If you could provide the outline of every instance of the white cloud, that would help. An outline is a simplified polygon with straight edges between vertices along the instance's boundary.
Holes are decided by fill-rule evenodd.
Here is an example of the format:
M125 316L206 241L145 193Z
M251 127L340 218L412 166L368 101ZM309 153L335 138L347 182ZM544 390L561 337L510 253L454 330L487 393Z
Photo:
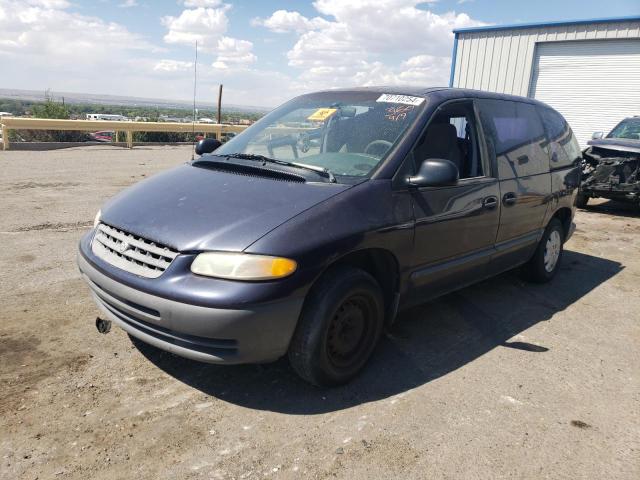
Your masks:
M319 17L310 19L295 11L279 10L274 12L271 16L265 19L259 18L254 18L251 23L254 26L263 26L274 32L279 33L295 32L300 33L313 29L327 26L329 22Z
M218 41L217 50L218 55L216 60L213 64L214 68L225 69L235 67L241 68L256 61L256 57L251 51L253 47L252 42L228 37L223 37Z
M341 39L347 38L350 42L374 53L382 53L393 52L397 54L408 53L448 54L453 36L451 29L479 25L464 13L458 14L451 12L437 14L416 7L422 2L415 0L358 0L346 2L335 0L317 0L314 5L320 13L335 18L335 24L344 26L343 30L328 31L330 35L339 34Z
M124 0L123 2L118 5L118 7L123 8L130 8L138 6L137 0Z
M165 43L194 46L197 41L200 48L207 50L214 50L217 45L217 41L221 38L228 28L228 19L225 12L230 8L226 5L219 8L208 8L200 7L193 9L185 9L178 17L170 16L166 16L161 19L162 24L168 28L168 32L164 37Z
M168 72L175 72L189 70L193 69L194 64L193 62L173 60L169 59L163 59L156 63L153 68L155 71Z
M403 84L410 84L433 85L440 83L449 75L451 60L449 56L416 55L403 62L396 76L397 83Z
M256 61L257 57L252 53L253 45L250 41L232 38L224 35L228 28L228 23L227 11L232 7L219 1L209 0L187 0L183 3L188 7L192 6L197 8L188 8L182 11L178 17L166 16L161 19L162 24L168 28L168 32L164 37L164 41L169 44L177 44L193 47L197 41L200 50L218 55L212 66L219 69L241 69ZM213 5L217 8L209 8Z
M126 51L153 51L157 49L141 36L131 32L117 23L106 22L99 18L66 11L69 3L51 0L29 1L30 6L18 1L0 0L0 55L20 58L20 63L41 61L49 67L71 67L76 71L80 65L83 70L92 64L99 63L103 57L116 57ZM104 50L108 45L109 55L95 54Z
M452 29L482 24L463 13L448 12L437 14L420 7L427 2L416 0L316 0L313 4L317 11L330 20L320 17L308 18L295 11L278 10L266 19L254 19L254 25L260 25L274 32L297 32L297 41L287 53L289 65L301 69L297 80L302 88L323 88L334 86L385 84L445 84L447 80L453 36Z
M44 8L48 8L63 9L68 8L71 4L66 0L27 0L25 3L29 5L42 7Z

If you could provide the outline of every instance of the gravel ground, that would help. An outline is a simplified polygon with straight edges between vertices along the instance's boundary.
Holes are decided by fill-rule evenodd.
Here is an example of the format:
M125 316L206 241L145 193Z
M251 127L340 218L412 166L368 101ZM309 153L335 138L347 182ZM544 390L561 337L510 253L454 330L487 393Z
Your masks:
M567 245L561 271L550 285L529 285L510 272L405 313L381 343L365 373L349 386L323 391L299 381L283 359L271 365L227 367L200 365L133 342L117 327L108 335L98 335L93 324L97 312L75 266L76 244L104 200L129 184L190 158L189 147L120 149L104 146L44 152L1 151L0 270L0 479L222 478L452 478L494 479L499 478L640 479L640 307L640 216L631 209L603 201L577 214L578 231Z

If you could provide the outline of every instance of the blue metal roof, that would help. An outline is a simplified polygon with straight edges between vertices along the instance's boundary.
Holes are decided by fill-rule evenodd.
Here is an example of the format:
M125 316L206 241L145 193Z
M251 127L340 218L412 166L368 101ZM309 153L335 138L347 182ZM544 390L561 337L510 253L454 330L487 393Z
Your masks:
M504 25L496 25L476 27L462 28L453 30L454 33L483 32L490 31L502 30L523 29L541 27L566 26L571 25L609 23L619 22L640 21L640 16L629 16L625 17L617 17L601 18L576 20L530 23L523 23Z

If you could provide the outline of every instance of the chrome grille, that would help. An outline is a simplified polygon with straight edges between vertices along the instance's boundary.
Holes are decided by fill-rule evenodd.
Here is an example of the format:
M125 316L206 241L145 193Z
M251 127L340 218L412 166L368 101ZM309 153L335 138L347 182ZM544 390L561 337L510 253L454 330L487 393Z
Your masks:
M143 238L101 223L97 227L92 244L92 251L96 256L121 269L148 278L157 278L163 273L177 255L178 252Z

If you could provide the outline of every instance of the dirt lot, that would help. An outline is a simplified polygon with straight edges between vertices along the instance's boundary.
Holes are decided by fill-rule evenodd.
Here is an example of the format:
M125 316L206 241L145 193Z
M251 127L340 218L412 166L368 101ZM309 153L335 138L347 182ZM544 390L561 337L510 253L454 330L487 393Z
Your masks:
M93 323L97 312L75 267L76 244L104 200L131 183L190 158L189 148L141 148L129 151L104 146L45 152L0 152L0 243L0 379L0 477L4 479L223 478L475 478L639 479L640 467L640 215L606 202L577 214L578 231L567 246L563 266L554 282L545 286L525 284L512 272L405 313L383 340L366 372L350 386L324 391L300 382L284 361L262 366L221 367L201 365L131 343L127 335L117 328L107 336L98 334Z

